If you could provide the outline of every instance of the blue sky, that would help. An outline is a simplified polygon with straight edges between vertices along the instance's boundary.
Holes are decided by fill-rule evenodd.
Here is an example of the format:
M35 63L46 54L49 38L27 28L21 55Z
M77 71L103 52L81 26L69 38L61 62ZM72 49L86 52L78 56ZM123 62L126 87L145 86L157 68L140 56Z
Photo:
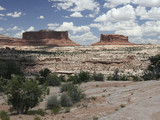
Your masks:
M0 0L0 34L8 35L13 37L17 37L21 38L23 32L28 31L37 31L43 29L62 31L66 30L69 31L69 35L72 40L80 44L87 45L97 42L100 38L100 34L120 34L124 35L129 36L129 41L135 43L145 43L160 44L160 0Z

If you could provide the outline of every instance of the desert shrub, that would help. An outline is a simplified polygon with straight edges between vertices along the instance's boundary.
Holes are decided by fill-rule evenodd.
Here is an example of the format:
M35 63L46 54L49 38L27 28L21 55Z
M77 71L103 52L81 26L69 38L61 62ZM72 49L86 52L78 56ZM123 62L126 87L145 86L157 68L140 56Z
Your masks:
M89 72L81 71L78 75L78 81L76 82L80 83L83 82L87 82L91 80L91 77Z
M37 116L33 119L36 120L41 120L41 118Z
M63 84L61 87L61 92L66 92L67 95L70 96L73 103L73 104L77 102L78 102L85 97L85 93L84 95L80 89L79 89L77 85L75 85L72 83L65 83L67 84Z
M61 108L61 106L59 105L57 106L53 106L51 110L52 113L57 114L60 112Z
M61 82L57 74L49 74L47 78L47 85L50 86L58 86L62 83Z
M104 81L104 75L100 73L98 74L94 73L92 77L93 80L96 81Z
M68 94L64 93L61 95L61 105L64 107L69 107L73 105L72 99L71 98Z
M76 75L70 76L69 77L67 81L69 81L75 84L79 83L78 82L78 75L74 74Z
M72 87L66 91L68 92L67 93L71 98L73 102L74 103L78 102L86 96L82 93L82 91L77 87L79 86L74 85L74 87Z
M39 115L44 116L46 114L44 110L40 109L36 110L29 110L27 113L27 115Z
M0 111L0 116L1 120L10 120L9 116L8 116L7 112L3 111Z
M3 92L4 90L4 86L7 85L8 81L8 79L2 78L0 78L0 92Z
M108 80L121 81L129 81L130 79L131 78L127 75L119 75L119 70L120 69L116 68L113 75L108 76Z
M144 75L142 76L144 80L147 80L156 79L160 78L160 53L159 55L153 56L149 58L150 63L147 68L144 72Z
M140 76L133 75L129 77L131 77L133 79L131 80L136 82L139 81L143 81L143 78Z
M55 95L51 96L48 100L47 104L47 108L51 109L56 106L60 106L58 105L60 104L57 98L57 95Z
M73 89L74 88L74 84L72 83L66 83L62 85L61 86L61 92L65 92L70 90L68 89Z
M15 76L17 77L12 78L5 87L5 94L7 94L8 100L8 104L11 105L12 105L13 110L16 110L18 114L19 113L27 113L29 109L34 107L41 101L43 97L46 93L47 91L47 87L43 86L39 86L36 80L31 79L27 80L25 77L19 76Z
M75 76L69 76L69 77L68 81L72 81L74 84L78 84L83 82L87 82L91 80L91 77L89 72L82 71L78 74L73 75Z
M12 62L9 61L5 62L0 62L0 77L6 78L7 79L11 79L11 75L13 74L18 75L23 75L23 71L22 73L21 68L19 64L15 62Z
M70 107L66 107L65 109L65 113L66 113L70 112L71 108Z
M44 69L39 72L40 76L44 77L45 78L52 72L47 68L46 68Z
M60 75L59 77L60 81L65 82L66 82L66 79L64 75Z

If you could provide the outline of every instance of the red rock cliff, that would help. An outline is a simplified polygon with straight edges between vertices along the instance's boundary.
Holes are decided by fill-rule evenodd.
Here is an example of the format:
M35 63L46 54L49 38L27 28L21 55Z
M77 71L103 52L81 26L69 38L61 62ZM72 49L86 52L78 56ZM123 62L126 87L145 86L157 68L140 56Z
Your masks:
M115 34L101 34L101 38L99 42L92 44L93 45L130 45L133 44L128 41L128 36L121 35Z
M69 39L68 35L68 31L54 31L40 30L40 31L24 32L23 35L22 39L12 38L8 38L10 37L5 38L0 37L0 45L5 45L18 46L16 45L23 46L76 46L80 44L77 44L71 40Z

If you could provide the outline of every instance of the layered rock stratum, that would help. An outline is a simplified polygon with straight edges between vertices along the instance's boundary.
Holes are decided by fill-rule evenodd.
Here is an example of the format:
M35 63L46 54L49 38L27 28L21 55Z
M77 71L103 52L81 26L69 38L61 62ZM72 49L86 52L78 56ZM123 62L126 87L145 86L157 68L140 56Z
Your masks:
M9 37L0 36L0 45L4 45L17 46L77 46L80 44L77 44L71 40L68 36L68 31L53 31L43 30L39 30L41 31L36 31L24 32L23 35L22 39L17 38L13 38Z
M128 36L121 35L115 34L101 34L101 37L99 42L92 44L93 46L98 45L133 45L133 43L130 43L128 40Z

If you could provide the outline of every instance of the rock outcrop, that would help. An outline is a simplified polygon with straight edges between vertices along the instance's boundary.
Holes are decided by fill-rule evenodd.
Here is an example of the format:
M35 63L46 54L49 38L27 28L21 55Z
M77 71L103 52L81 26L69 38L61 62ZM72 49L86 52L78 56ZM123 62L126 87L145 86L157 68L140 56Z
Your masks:
M34 31L28 32L24 32L23 35L22 39L6 37L1 37L0 35L0 45L5 45L18 46L16 45L23 46L76 46L80 44L77 44L71 40L69 39L68 35L68 31L51 31L45 30L41 30L39 31Z
M128 36L121 35L115 34L101 34L101 38L99 42L92 44L93 46L96 45L130 45L134 43L130 43L128 40Z

